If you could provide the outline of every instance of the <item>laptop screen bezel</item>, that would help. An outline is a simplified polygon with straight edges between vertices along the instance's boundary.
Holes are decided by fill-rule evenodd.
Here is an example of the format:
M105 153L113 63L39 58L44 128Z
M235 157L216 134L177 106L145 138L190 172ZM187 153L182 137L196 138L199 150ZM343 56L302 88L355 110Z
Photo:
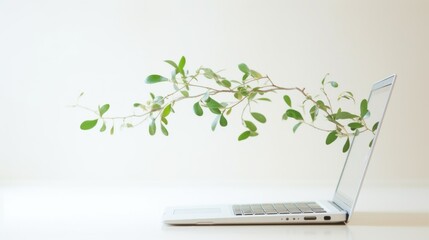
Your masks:
M373 141L372 146L369 151L370 151L368 160L364 169L362 170L364 171L361 179L360 180L359 185L356 196L354 200L350 201L345 197L342 196L338 190L341 182L346 165L347 167L347 162L350 154L353 147L354 137L352 141L351 146L347 154L346 160L343 167L334 195L333 202L344 210L348 213L348 221L351 216L357 201L368 166L375 147L382 124L384 117L392 92L396 77L396 75L392 75L380 81L375 83L372 87L370 94L368 98L368 103L371 99L371 96L373 92L382 88L386 87L391 86L391 87L387 101L382 113L378 128Z

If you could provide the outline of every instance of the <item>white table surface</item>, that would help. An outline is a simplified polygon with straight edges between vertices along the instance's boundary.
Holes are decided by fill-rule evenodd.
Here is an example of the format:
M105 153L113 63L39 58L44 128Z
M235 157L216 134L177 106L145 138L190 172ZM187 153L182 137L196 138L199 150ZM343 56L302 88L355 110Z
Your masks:
M266 202L330 199L333 189L327 188L279 186L273 187L241 187L237 186L219 187L108 187L71 186L19 186L0 186L0 240L19 239L139 239L184 239L188 240L231 239L425 239L429 239L429 188L420 187L410 188L364 188L352 220L348 225L274 225L252 226L189 226L181 227L164 225L161 221L163 210L166 206L179 205Z

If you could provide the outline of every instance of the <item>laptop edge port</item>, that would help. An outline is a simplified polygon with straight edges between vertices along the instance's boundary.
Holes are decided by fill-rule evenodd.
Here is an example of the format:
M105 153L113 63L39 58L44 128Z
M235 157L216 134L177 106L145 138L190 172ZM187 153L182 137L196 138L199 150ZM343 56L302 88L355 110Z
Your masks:
M324 216L324 220L331 220L331 216Z
M305 215L304 220L315 220L318 218L315 216L306 216Z

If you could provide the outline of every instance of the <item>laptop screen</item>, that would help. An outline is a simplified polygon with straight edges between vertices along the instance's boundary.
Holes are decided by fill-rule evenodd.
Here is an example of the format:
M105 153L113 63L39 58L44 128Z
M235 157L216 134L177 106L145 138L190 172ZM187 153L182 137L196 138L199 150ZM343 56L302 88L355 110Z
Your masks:
M377 134L380 129L384 113L386 109L393 85L395 76L393 76L375 84L372 89L368 102L369 115L365 120L371 130L376 123L378 125L374 135L371 131L363 132L354 138L346 160L340 180L338 184L334 200L336 203L339 199L343 206L350 214L357 199L360 188L372 153L372 149L374 148Z

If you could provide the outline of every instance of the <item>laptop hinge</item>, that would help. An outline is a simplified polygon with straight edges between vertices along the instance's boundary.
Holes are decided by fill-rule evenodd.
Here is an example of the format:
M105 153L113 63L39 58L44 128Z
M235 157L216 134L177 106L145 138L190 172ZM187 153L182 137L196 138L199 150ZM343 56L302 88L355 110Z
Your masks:
M339 211L343 211L346 212L346 222L347 222L349 217L349 213L345 210L343 209L333 201L331 201L329 202L333 204L332 205L338 209Z

